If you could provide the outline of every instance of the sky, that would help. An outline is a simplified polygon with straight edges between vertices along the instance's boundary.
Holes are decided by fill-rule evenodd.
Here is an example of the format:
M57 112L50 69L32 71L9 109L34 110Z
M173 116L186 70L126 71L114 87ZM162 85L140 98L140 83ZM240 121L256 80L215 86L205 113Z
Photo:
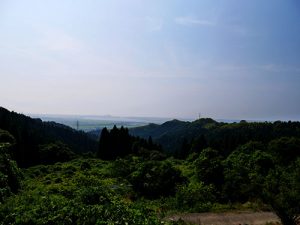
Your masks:
M139 116L186 118L209 117L220 119L300 120L300 2L296 0L254 0L248 1L232 0L44 0L0 0L0 106L22 113L49 114Z

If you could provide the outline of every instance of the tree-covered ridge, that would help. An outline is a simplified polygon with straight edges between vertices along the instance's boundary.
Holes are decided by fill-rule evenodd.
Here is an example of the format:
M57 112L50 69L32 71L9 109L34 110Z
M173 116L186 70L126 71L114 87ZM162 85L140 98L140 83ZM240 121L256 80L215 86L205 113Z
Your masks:
M222 151L222 154L227 155L237 147L250 141L259 141L266 145L271 140L282 137L300 137L300 122L283 122L279 121L273 122L250 122L242 121L238 123L228 123L218 122L208 118L204 118L191 122L184 122L176 120L169 121L161 125L151 124L144 126L130 129L129 131L132 135L146 138L150 136L152 137L154 142L160 144L165 151L172 154L176 153L185 157L191 152L203 149L208 146L218 150Z
M41 151L45 150L45 145L48 144L62 143L74 153L96 152L97 146L97 142L88 137L84 132L74 130L69 127L53 122L43 122L39 119L33 119L27 116L13 112L11 112L1 107L0 108L0 129L6 130L12 134L16 140L16 144L13 150L13 158L17 161L19 166L24 167L44 163L43 158L40 154Z

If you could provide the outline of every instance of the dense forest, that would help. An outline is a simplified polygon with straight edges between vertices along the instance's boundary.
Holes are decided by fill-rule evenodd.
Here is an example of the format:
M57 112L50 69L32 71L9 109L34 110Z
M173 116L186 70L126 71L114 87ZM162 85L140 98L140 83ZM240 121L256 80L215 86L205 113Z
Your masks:
M0 129L8 131L16 139L16 143L13 148L12 153L15 159L20 167L26 167L44 163L44 160L48 160L50 153L54 158L56 154L63 154L63 157L57 157L51 161L69 159L75 154L92 152L96 152L97 146L97 142L90 138L88 135L81 131L77 131L61 124L53 122L43 122L39 119L33 119L27 116L13 112L11 112L1 107L0 108ZM61 153L56 152L61 150ZM72 151L69 151L71 147Z
M131 129L123 128L103 129L97 142L92 140L86 134L56 123L47 123L0 108L0 224L132 224L184 224L182 221L170 221L166 219L167 215L184 212L212 212L243 210L252 210L273 211L280 219L283 225L295 225L300 223L300 122L258 122L220 123L210 119L200 119L193 122L170 121L160 125L151 124L147 126Z
M144 138L152 137L155 142L160 144L166 152L173 154L177 152L181 154L188 154L192 152L196 152L209 146L217 150L221 153L226 156L237 147L250 141L257 141L266 145L272 140L282 137L300 137L300 122L284 122L280 121L270 122L248 122L243 120L238 123L228 123L218 122L209 118L204 118L189 122L185 122L177 120L174 120L166 122L161 125L154 124L130 129L130 134Z

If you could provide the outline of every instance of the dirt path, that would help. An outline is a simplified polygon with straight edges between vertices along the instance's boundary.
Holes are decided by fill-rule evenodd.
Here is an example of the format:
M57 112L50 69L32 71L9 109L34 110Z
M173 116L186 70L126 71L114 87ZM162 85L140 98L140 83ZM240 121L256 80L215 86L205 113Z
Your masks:
M180 218L186 222L198 225L247 225L264 225L267 223L280 224L280 220L278 218L274 213L268 212L226 212L224 213L192 213L170 216L166 219L176 221L180 219Z

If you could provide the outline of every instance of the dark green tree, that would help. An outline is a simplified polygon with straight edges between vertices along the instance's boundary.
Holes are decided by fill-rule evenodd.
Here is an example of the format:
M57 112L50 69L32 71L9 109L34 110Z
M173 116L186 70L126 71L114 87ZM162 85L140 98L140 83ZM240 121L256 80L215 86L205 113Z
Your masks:
M211 184L215 185L216 188L220 189L220 188L223 183L223 175L222 158L219 153L219 152L211 148L206 148L200 153L198 158L195 160L194 164L196 172L196 175L199 180L200 181L207 185Z
M274 157L276 161L276 163L283 165L289 165L291 161L293 161L298 157L300 157L300 138L292 137L281 137L283 138L276 139L271 141L268 146L268 150Z
M71 150L68 146L61 142L57 141L57 142L41 145L39 147L39 157L40 163L45 164L53 164L57 162L65 162L75 158L76 155Z
M0 204L4 201L6 197L8 197L11 193L15 193L19 190L22 176L21 171L18 167L16 163L12 158L11 156L12 150L15 144L15 140L13 136L9 133L6 131L0 130Z
M108 159L106 160L112 159L112 155L110 151L111 151L110 146L110 134L107 128L105 128L107 127L103 128L101 133L99 143L99 147L98 151L97 156L102 159Z
M191 146L187 139L185 138L183 138L181 142L180 148L179 148L175 154L175 157L179 159L184 159L190 154Z
M228 200L236 202L242 202L246 201L250 198L259 198L262 189L262 185L264 181L265 176L267 176L269 170L274 167L272 156L264 151L261 143L257 142L250 142L234 150L227 158L223 163L224 167L224 177L225 181L223 187L224 194Z
M130 135L128 129L122 126L119 130L115 125L110 131L106 127L102 130L99 141L99 147L97 155L100 158L107 160L113 160L119 157L124 157L130 154L135 154L139 155L140 154L148 157L152 151L156 152L161 151L161 147L153 142L150 137L148 141L144 139L138 137L134 137ZM150 158L156 158L151 156Z
M201 135L192 142L191 152L195 152L198 153L202 151L204 149L208 147L208 144L206 139L204 135L203 134Z
M173 195L175 192L177 184L181 184L185 181L180 171L172 166L172 164L166 161L147 161L137 166L139 167L130 175L129 180L132 184L135 191L148 198L158 198L162 196L166 196Z
M299 159L293 163L288 167L282 167L278 166L270 171L268 175L265 180L262 194L263 196L263 200L272 207L273 210L281 220L283 225L298 225L300 222L300 166L300 157Z

